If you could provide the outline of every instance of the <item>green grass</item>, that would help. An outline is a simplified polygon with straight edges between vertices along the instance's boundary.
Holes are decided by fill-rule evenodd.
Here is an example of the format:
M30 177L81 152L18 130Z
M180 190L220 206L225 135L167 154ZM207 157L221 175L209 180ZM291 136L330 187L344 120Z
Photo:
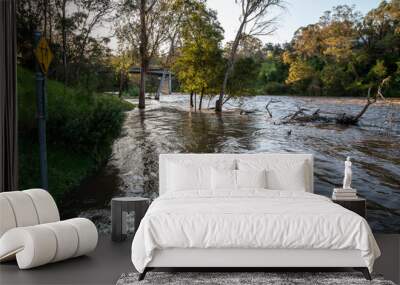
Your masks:
M122 96L125 98L137 98L139 95L139 87L135 86L131 86L128 90L123 92Z
M81 152L75 152L63 147L59 147L56 145L50 144L47 149L48 155L48 164L49 190L56 199L57 200L61 199L64 193L77 187L84 178L92 174L97 168L98 164L87 153ZM19 144L19 183L20 189L35 188L40 187L40 180L39 147L38 143L32 138L20 137Z
M49 190L58 201L65 192L76 189L83 179L91 175L103 165L109 158L113 141L119 136L125 116L124 112L133 108L133 105L117 98L66 87L60 82L50 80L46 83L48 88L47 99L47 141ZM17 79L18 97L19 151L19 185L21 190L40 186L38 139L36 117L36 107L35 78L33 73L19 66Z

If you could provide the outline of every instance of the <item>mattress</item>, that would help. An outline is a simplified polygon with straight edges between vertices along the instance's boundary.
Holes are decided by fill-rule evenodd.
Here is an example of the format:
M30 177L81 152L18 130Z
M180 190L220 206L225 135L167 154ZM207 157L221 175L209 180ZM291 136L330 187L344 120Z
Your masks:
M364 218L334 203L329 198L306 192L251 189L229 193L223 193L219 195L200 195L195 191L176 192L166 193L155 200L141 222L132 244L132 261L136 269L140 272L151 262L157 250L178 248L180 249L310 249L359 250L366 266L372 271L374 260L379 257L380 252L369 226Z

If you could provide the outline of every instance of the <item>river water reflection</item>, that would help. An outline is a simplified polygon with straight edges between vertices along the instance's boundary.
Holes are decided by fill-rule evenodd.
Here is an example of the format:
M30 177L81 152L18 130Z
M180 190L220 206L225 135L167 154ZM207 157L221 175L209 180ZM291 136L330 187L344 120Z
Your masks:
M362 108L364 101L360 99L292 97L286 96L275 98L280 101L269 106L274 118L270 118L265 107L271 96L246 97L238 101L232 101L227 107L228 111L219 116L212 111L188 112L188 96L178 95L163 96L160 102L151 101L145 111L135 110L128 112L122 135L114 144L112 158L106 167L96 175L84 182L80 189L66 197L64 212L66 216L77 214L93 219L101 231L110 231L110 217L109 202L112 196L130 196L139 195L154 198L158 196L158 154L163 153L248 153L271 152L302 152L315 154L315 192L330 197L333 187L341 185L343 177L343 162L347 156L351 156L353 161L353 186L358 190L359 195L368 199L368 221L375 232L400 232L400 120L399 116L400 102L376 104L369 109L358 126L345 127L332 124L311 123L303 124L277 124L278 119L297 109L298 106L338 113L345 112L356 112ZM241 114L235 109L239 108L246 110L253 110L251 114Z

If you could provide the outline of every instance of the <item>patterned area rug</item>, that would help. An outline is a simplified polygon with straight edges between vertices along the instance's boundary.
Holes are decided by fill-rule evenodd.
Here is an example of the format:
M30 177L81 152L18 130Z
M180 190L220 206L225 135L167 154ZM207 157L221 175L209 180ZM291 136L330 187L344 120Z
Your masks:
M148 272L144 280L138 282L138 273L133 273L123 274L117 282L117 285L141 285L154 284L161 285L165 284L178 285L192 284L233 285L259 284L276 285L295 285L299 284L334 285L356 285L360 284L377 285L396 285L391 281L385 280L380 276L373 275L373 281L366 280L361 273L355 272L320 272L316 273L310 272L281 272L277 273L273 272L187 272Z

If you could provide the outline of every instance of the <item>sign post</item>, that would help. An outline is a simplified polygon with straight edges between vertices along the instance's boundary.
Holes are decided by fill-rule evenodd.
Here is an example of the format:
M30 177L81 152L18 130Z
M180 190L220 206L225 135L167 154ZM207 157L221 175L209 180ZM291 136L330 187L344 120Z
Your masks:
M53 57L49 47L45 38L41 37L41 32L36 31L34 34L35 45L36 69L36 85L37 107L38 132L39 136L40 169L41 183L41 187L46 190L48 190L48 177L47 158L46 135L46 79L45 75L47 74L48 68Z

